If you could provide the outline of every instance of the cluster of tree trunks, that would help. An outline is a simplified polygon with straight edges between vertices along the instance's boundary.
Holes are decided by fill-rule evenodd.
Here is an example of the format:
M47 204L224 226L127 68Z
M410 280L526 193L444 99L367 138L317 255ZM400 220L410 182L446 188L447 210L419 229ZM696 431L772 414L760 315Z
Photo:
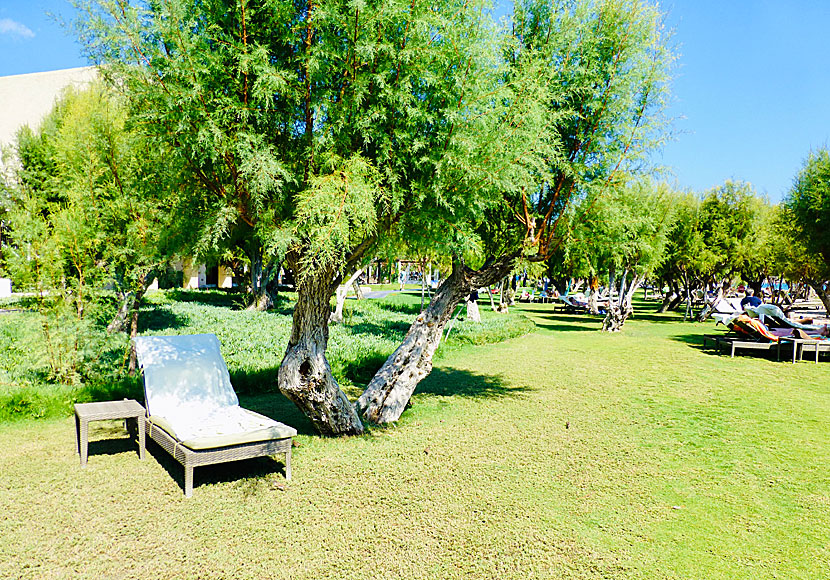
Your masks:
M632 273L632 279L628 285L628 271L626 270L620 280L620 287L617 296L609 295L609 303L603 323L602 330L608 332L615 332L620 330L626 321L633 313L633 297L644 281L644 276L640 275L636 273Z

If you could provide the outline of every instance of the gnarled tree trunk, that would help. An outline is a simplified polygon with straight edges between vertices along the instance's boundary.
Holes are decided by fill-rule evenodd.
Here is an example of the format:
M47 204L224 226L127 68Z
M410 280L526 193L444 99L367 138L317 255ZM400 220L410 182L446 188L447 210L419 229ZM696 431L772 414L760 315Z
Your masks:
M620 330L628 318L633 312L633 307L632 303L634 295L644 281L644 277L635 273L631 282L630 286L626 289L627 271L622 275L620 290L616 300L611 296L605 318L603 322L602 330L608 332L615 332Z
M325 355L328 337L328 322L330 314L330 297L339 280L334 271L316 273L312 276L300 277L297 281L298 300L294 310L292 330L286 352L279 369L278 378L280 391L300 408L321 434L333 436L361 434L363 426L356 412L334 378Z
M518 254L512 253L490 261L477 271L467 267L460 261L454 260L452 273L439 287L426 309L417 316L400 346L393 352L373 378L357 402L357 407L365 420L377 423L394 422L399 418L410 399L418 383L432 371L432 357L440 343L444 327L459 303L467 299L473 289L493 284L511 271Z

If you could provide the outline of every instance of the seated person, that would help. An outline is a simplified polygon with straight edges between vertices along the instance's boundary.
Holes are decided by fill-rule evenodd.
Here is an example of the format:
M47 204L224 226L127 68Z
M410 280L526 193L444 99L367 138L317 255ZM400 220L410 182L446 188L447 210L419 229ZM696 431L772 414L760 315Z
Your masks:
M746 288L746 296L741 300L740 304L741 308L745 309L748 305L749 307L756 308L762 304L762 300L754 295L754 292L752 288Z

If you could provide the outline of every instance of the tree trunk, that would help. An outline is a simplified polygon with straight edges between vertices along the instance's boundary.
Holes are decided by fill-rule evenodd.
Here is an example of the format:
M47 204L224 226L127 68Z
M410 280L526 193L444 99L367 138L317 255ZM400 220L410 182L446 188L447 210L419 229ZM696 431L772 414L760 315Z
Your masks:
M657 313L664 313L670 310L671 305L678 295L676 284L673 280L661 280L661 293L663 285L668 286L669 290L664 296L660 306L657 311Z
M466 303L467 313L467 319L473 322L480 323L481 321L481 317L477 302L476 300L470 300L469 297Z
M421 281L422 279L421 287L421 311L425 310L424 309L425 303L425 287L426 281L425 268L422 262L421 265Z
M369 265L367 265L360 268L351 276L347 282L337 287L336 294L336 304L335 311L331 313L329 320L330 325L331 324L343 323L343 309L349 287L354 283L357 293L357 289L360 285L356 282Z
M363 292L360 283L360 277L364 271L368 268L368 264L360 269L355 276L352 277L350 281L355 293L356 300L363 300L364 298ZM348 289L349 283L345 284Z
M131 291L118 293L121 302L118 310L115 316L106 329L108 333L123 332L127 332L130 322L130 314L133 308L136 298L135 292Z
M278 264L272 261L267 264L265 262L261 247L258 246L247 253L251 264L251 289L252 301L248 308L250 310L265 311L274 307L276 303L276 289L272 283L273 274L281 269L282 264Z
M285 355L279 368L278 377L280 391L306 414L320 433L332 436L362 434L363 426L356 412L334 378L325 355L328 337L328 321L330 314L330 297L339 280L334 271L324 271L302 277L299 268L294 267L297 277L298 300L294 310L292 330Z
M478 271L468 268L460 261L454 260L451 275L440 285L427 308L416 317L402 343L389 357L373 378L357 402L357 407L365 420L377 423L394 422L399 418L409 401L418 383L431 372L433 355L440 343L444 328L458 304L469 296L473 289L492 284L511 271L518 253L511 253L488 262Z
M698 318L698 322L703 322L711 316L714 312L717 305L721 300L724 296L724 290L720 286L718 292L715 298L711 302L707 301L704 306Z
M644 281L644 276L634 274L631 284L627 289L625 288L627 273L624 273L618 298L615 302L612 297L609 301L609 306L603 324L602 330L608 332L618 332L633 312L633 297L636 292Z
M591 314L597 315L599 314L598 297L599 281L597 276L591 275L589 282L589 287L590 293L588 297L588 307ZM613 296L613 292L609 292L609 296Z
M490 287L490 285L487 286L488 295L490 300L491 308L492 311L497 311L497 308L495 304L493 293Z
M140 307L146 292L145 278L141 279L141 290L135 293L132 308L130 315L130 356L128 368L129 374L131 376L135 375L137 368L137 358L133 339L137 338Z
M827 317L830 317L830 285L825 289L822 287L824 286L823 282L819 282L809 281L809 285L811 286L818 296L822 303L825 309Z

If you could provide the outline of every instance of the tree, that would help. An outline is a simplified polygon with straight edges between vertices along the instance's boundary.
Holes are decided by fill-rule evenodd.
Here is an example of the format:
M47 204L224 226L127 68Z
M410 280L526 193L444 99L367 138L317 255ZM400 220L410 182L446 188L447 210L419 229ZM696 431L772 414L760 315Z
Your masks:
M272 0L131 2L127 0L91 0L80 30L93 59L106 64L105 75L129 97L135 118L153 139L172 148L201 185L180 206L179 219L200 233L199 247L208 250L237 245L249 255L255 282L263 261L281 258L296 277L298 296L291 335L279 373L279 389L308 415L322 434L360 434L362 423L337 384L325 356L328 334L329 300L344 272L352 271L384 233L429 205L445 216L466 211L481 194L475 183L482 171L473 163L490 145L483 141L494 136L491 111L500 110L499 62L494 61L495 27L479 2L444 0L437 2L390 0L377 4Z
M686 307L684 319L691 316L692 300L692 286L702 279L702 272L711 267L708 261L712 255L704 251L705 245L701 224L701 202L698 196L692 193L686 193L678 197L673 204L675 208L672 228L668 236L665 259L656 272L662 283L669 285L670 292L666 296L658 311L663 312L674 308L685 299Z
M632 297L642 284L664 260L668 234L672 223L673 200L667 186L642 179L620 186L601 207L598 218L601 222L597 228L600 240L599 244L605 246L610 257L609 263L616 272L622 272L618 279L618 286L610 285L609 302L602 330L611 332L620 330L629 316L633 313ZM617 290L617 297L613 296L613 290Z
M807 253L795 256L794 264L821 299L826 311L830 316L830 154L826 148L810 154L795 179L793 186L783 203L784 209L784 227L789 227L790 237L802 244Z
M67 90L37 132L25 127L17 135L16 150L19 163L10 189L12 244L5 253L17 284L36 293L38 304L45 316L44 331L51 360L68 359L55 353L66 349L70 363L52 364L54 375L74 376L81 358L80 335L90 336L102 311L100 296L104 287L113 287L120 301L117 316L109 323L109 331L121 330L136 336L140 303L153 272L165 258L157 252L165 229L157 201L164 190L177 188L176 163L161 150L149 148L140 136L126 127L126 111L121 102L98 83L85 91ZM60 331L68 332L62 341L58 339ZM130 368L135 369L135 358L131 355Z
M458 302L468 296L472 288L493 283L511 272L517 259L525 254L535 261L545 262L563 241L564 224L560 221L572 200L587 196L592 188L599 199L619 170L644 162L644 155L663 138L661 114L667 92L666 81L673 57L666 45L657 8L638 0L567 1L529 1L516 4L512 34L502 46L504 63L502 87L510 89L502 98L507 106L497 131L512 138L499 141L508 148L477 157L483 161L500 160L503 169L485 171L488 194L478 199L497 199L500 203L485 205L467 217L471 229L483 243L485 259L479 268L468 267L456 253L453 271L438 290L428 308L415 320L401 346L387 359L357 403L364 418L376 422L397 421L419 381L429 373L442 330ZM510 163L512 157L526 157L523 163Z

